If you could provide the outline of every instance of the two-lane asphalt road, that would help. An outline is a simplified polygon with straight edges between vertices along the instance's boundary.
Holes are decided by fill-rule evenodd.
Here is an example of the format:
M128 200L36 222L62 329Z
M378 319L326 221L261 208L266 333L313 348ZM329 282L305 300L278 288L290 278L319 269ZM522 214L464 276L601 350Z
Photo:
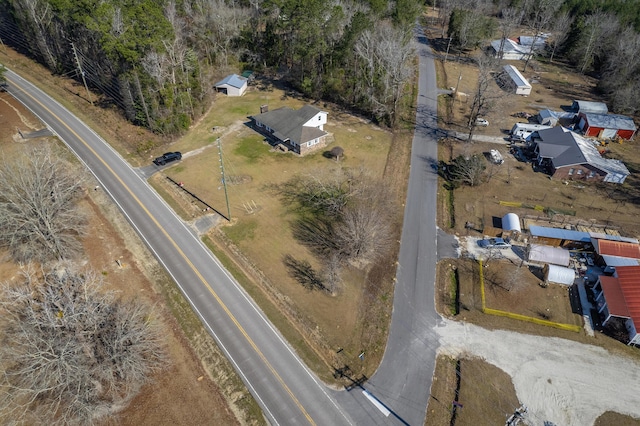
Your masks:
M321 425L350 425L423 424L430 390L438 340L435 331L439 318L434 309L434 293L436 250L436 233L437 147L435 67L425 38L417 28L417 46L420 57L419 93L416 131L414 136L410 178L405 215L390 336L382 363L372 380L350 391L329 390L310 372L244 291L185 225L148 185L109 145L70 112L37 88L14 73L8 71L9 92L32 111L57 134L93 173L175 281L234 366L272 424L288 425L316 424Z
M439 137L437 126L437 89L434 61L421 27L417 26L415 36L417 52L419 56L419 77L416 124L412 146L411 166L402 233L390 334L382 362L377 372L365 387L380 399L394 414L398 422L411 425L420 425L424 423L434 369L438 339L435 329L439 325L440 318L435 309L434 289L437 256L436 245L437 234L436 221L437 175L437 141Z
M273 424L292 425L312 424L327 425L339 425L354 424L336 402L332 394L306 367L243 290L168 206L109 145L70 112L34 86L9 70L7 74L9 92L33 112L57 134L93 173L102 186L119 206L133 226L173 278L241 376L263 410L265 415Z

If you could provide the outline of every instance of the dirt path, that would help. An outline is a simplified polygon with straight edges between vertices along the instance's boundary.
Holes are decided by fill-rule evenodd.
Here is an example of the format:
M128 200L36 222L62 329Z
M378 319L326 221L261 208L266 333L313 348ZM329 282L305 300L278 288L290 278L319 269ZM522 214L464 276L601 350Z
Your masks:
M474 325L443 319L444 326L437 329L440 339L440 353L452 356L475 356L483 359L511 375L520 402L528 406L527 423L539 425L545 424L585 426L592 425L601 414L607 411L613 411L640 419L640 405L637 400L640 393L640 361L613 354L599 347L558 338L549 338L504 331L490 331Z

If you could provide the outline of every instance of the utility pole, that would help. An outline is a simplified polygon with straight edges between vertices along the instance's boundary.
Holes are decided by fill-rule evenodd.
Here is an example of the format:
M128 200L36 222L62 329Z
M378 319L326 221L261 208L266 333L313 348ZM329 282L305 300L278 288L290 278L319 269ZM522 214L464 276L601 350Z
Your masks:
M85 77L85 74L81 66L81 64L75 47L73 42L71 42L71 45L78 69L79 70L87 93L87 97L92 106L93 106L93 102L89 92Z
M456 98L458 98L458 90L460 82L462 78L462 71L460 71L460 75L459 75L455 89L454 96L454 105L455 103Z
M448 42L445 56L444 61L445 64L447 61L448 56L451 42L452 41L452 37L449 37L449 41Z
M221 146L220 138L217 138L217 141L219 153L219 158L221 174L222 183L224 188L225 197L227 208L228 214L227 219L229 222L231 221L230 208L227 190L226 179L224 168Z

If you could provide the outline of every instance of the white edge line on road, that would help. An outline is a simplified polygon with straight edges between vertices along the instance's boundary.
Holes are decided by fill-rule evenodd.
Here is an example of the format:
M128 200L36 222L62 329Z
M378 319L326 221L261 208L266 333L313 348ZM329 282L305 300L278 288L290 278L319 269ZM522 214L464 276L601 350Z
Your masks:
M208 256L212 259L259 316L262 320L272 331L304 370L336 408L350 425L354 425L326 390L326 386L320 382L295 353L288 343L271 323L235 279L205 245L202 241L195 236L185 223L147 181L143 179L119 153L90 127L63 106L55 99L45 93L50 99L69 114L88 130L119 158L132 172L168 210L181 224L186 232L204 249ZM167 266L160 258L158 254L131 219L120 204L102 182L74 150L65 142L67 146L94 176L101 184L110 197L118 206L120 210L126 217L154 254L179 287L182 293L189 301L192 307L197 313L227 355L228 359L236 366L236 370L240 373L244 381L253 391L271 417L278 424L256 391L242 372L238 365L227 350L211 327L206 321L187 294L177 278L170 272ZM30 82L14 73L24 82L38 90L42 91ZM25 105L33 113L44 123L47 123L38 114ZM52 129L54 134L63 141L65 140Z
M254 394L258 399L263 407L276 424L279 424L262 399L259 394L251 384L229 352L219 338L215 332L204 318L191 299L185 291L179 281L171 272L165 263L127 213L123 207L98 177L94 173L77 153L55 130L51 129L54 134L67 145L67 146L92 174L101 185L104 190L119 208L121 213L125 216L130 224L136 229L137 233L145 243L147 247L151 250L156 258L163 266L165 270L169 274L179 287L184 297L186 297L192 307L200 318L202 322L214 337L218 344L225 353L230 361L236 368L246 385L252 389ZM47 122L28 106L23 104L26 107L44 123ZM102 138L100 138L104 143L110 147ZM82 121L78 119L80 123L84 124ZM130 167L126 161L127 167ZM77 118L69 111L70 114ZM173 213L172 209L169 210Z
M382 403L369 392L366 390L362 390L363 395L380 411L381 411L384 416L387 417L391 414L390 410L385 407Z

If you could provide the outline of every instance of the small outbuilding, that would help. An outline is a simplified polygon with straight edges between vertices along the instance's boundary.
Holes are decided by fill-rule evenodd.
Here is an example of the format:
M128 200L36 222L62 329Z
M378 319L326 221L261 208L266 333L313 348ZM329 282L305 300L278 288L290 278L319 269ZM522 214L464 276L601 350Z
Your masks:
M237 74L233 74L226 77L222 80L216 83L214 86L217 91L224 93L229 96L242 96L247 89L247 85L248 79L244 77L238 76Z
M601 114L580 112L578 126L583 132L585 136L607 139L618 137L629 140L633 138L636 132L637 128L632 118L623 115L609 114Z
M505 65L503 68L505 73L508 78L506 83L510 85L517 95L528 96L531 92L532 87L524 76L512 65ZM507 83L509 79L511 83Z
M578 114L583 112L585 113L608 114L608 108L606 104L602 102L598 102L578 100L574 100L572 104L572 111Z
M556 265L548 264L543 267L543 270L545 282L568 285L572 285L575 280L575 272L573 269Z
M559 118L555 112L551 110L547 109L543 109L538 113L537 118L538 122L542 125L545 125L553 127L558 123Z

